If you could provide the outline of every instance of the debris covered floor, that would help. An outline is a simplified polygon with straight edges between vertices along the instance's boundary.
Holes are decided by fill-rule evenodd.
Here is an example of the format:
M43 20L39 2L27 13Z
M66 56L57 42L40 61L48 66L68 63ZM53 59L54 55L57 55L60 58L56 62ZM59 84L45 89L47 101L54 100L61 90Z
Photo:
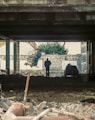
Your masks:
M24 92L23 90L14 90L4 91L2 92L2 96L0 102L0 112L1 120L93 120L95 119L95 92L94 90L84 89L76 91L72 90L73 91L69 90L60 89L60 90L55 89L51 90L48 89L44 90L29 90L28 93L27 98L27 102L23 102ZM12 110L13 114L16 114L16 119L15 118L9 118L11 117L7 115L7 117L6 118L6 114L10 108L15 103L18 105L14 107L17 110L16 113L13 111ZM21 111L24 111L20 108L19 110L19 103L23 104L25 111L24 112L20 114ZM22 116L22 118L19 118L19 116ZM10 114L10 113L11 112L7 113ZM40 115L41 113L41 117ZM12 117L12 115L10 116Z

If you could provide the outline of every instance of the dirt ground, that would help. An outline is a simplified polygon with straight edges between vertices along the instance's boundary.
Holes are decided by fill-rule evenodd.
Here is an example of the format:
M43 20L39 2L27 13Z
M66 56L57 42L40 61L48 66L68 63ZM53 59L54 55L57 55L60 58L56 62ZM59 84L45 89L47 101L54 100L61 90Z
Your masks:
M71 120L71 119L74 115L74 117L72 120L74 120L74 118L78 118L75 120L95 120L95 89L93 88L80 88L75 90L74 88L70 89L68 87L66 88L61 88L58 87L54 88L48 88L44 89L40 88L41 89L37 88L29 89L28 92L27 97L27 101L26 103L29 103L29 106L26 104L25 116L33 116L33 117L37 116L46 110L51 109L53 110L51 111L50 111L44 115L44 117L48 117L50 118L55 117L53 120L57 119L58 116L58 120L60 120L59 117L63 117L62 120L64 120L64 116L69 117L69 118L65 120ZM10 104L7 102L10 102L11 103L10 107L12 104L12 103L17 102L23 103L24 95L25 91L21 89L17 89L13 90L14 89L10 89L8 90L3 90L2 93L3 99L7 99L5 100L3 100L5 103ZM7 113L3 112L6 110L4 108L2 113L2 111L0 112L1 116L2 116ZM1 103L2 101L2 100L1 98ZM3 120L5 119L0 119Z
M46 89L47 90L29 90L28 92L27 99L28 101L35 100L37 102L47 101L49 102L53 101L58 102L69 102L80 101L84 99L90 98L94 98L95 96L95 92L92 88L92 90L86 89L82 90L84 89L81 90L80 88L80 92L78 89L77 91L71 90L59 90L55 89L51 90L50 88L50 90ZM24 92L23 90L19 91L21 90L11 90L7 91L3 91L3 94L5 98L14 97L16 98L13 100L18 101L22 101L24 96Z
M92 105L90 104L95 103L95 94L94 90L87 90L87 89L75 91L74 90L70 91L72 90L61 90L55 89L51 90L47 89L48 90L29 90L28 93L27 97L27 101L32 104L32 106L31 108L27 110L26 115L32 115L37 114L37 109L35 113L35 108L37 107L37 105L38 105L44 101L46 101L48 106L51 107L52 105L52 108L54 104L58 104L57 105L58 108L61 104L65 103L63 104L67 104L67 106L71 106L72 103L74 108L76 105L74 104L78 103L76 104L80 106L80 101L84 100L88 100L85 104ZM7 91L3 91L3 96L6 98L12 98L10 97L14 98L12 100L15 102L22 102L23 100L24 95L24 91L17 90L13 91L15 90L11 90ZM82 109L81 112L83 113ZM81 103L83 104L85 103ZM34 107L36 107L34 108L32 107Z
M26 116L35 116L37 115L45 109L47 108L51 108L55 110L51 113L48 113L48 116L52 116L50 115L57 116L62 116L65 109L66 114L67 113L73 113L76 117L76 114L79 118L79 116L88 115L94 118L95 120L95 114L94 116L95 110L95 89L93 83L82 83L81 81L81 85L79 82L76 78L76 81L71 81L71 83L73 82L74 85L73 85L65 86L65 83L64 85L60 87L56 85L56 87L44 87L42 88L41 86L37 87L37 86L33 88L33 86L30 86L28 90L27 98L27 102L31 104L30 108L27 109L25 113ZM4 89L3 88L2 95L5 99L11 100L9 101L13 102L18 102L22 103L24 98L24 96L25 90L24 92L25 84L23 88L23 89L19 87L19 90L18 88L12 89L11 88L15 88L10 86L10 89ZM42 82L37 78L36 84L38 81ZM13 82L14 83L13 79L9 79ZM20 82L15 82L19 84L20 87ZM6 86L7 84L9 82L6 82ZM69 81L72 80L71 78ZM70 86L72 87L70 88L69 86ZM51 78L50 81L51 83ZM33 82L32 80L31 83ZM63 80L62 83L64 82ZM39 108L40 105L40 110ZM76 82L76 84L74 83ZM80 85L79 87L79 83ZM68 84L68 81L67 82ZM82 85L84 86L81 86ZM55 112L56 111L58 112Z

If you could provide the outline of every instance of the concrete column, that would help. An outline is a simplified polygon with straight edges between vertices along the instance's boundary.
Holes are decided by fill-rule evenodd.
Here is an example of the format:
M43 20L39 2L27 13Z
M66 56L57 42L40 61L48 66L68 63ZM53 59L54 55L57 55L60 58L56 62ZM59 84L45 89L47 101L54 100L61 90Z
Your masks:
M14 74L19 73L20 64L19 55L19 43L20 42L16 41L14 43Z
M14 42L14 74L16 74L16 42Z
M20 68L20 64L19 51L19 42L17 40L16 45L16 73L19 73Z
M87 61L88 73L91 74L92 74L92 45L91 41L88 41L87 44Z
M8 38L6 41L6 72L9 76L10 72L10 40Z
M89 41L87 46L88 50L88 63L89 73L91 74L95 74L95 42L93 41Z
M95 42L93 40L92 45L92 74L95 74Z

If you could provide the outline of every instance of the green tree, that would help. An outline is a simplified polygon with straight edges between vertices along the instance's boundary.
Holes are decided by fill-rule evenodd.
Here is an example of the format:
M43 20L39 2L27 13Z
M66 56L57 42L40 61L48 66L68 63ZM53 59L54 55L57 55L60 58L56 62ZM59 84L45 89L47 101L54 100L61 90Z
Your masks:
M39 47L40 52L44 52L46 54L56 54L63 55L68 53L68 51L69 50L65 49L66 48L58 43L48 43L46 44L41 44Z

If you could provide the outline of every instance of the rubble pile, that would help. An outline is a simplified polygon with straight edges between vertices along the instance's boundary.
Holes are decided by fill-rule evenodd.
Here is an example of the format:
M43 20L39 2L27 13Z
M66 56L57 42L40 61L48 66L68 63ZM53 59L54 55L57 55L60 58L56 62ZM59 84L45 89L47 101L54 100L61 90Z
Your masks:
M17 120L24 120L25 117L25 120L43 120L74 120L94 120L95 118L95 105L94 103L82 102L78 101L66 102L60 102L50 101L52 102L43 101L38 103L38 101L34 101L32 98L31 101L27 102L19 101L12 101L16 98L13 97L10 97L10 99L5 98L1 98L0 101L0 114L1 120L15 120L16 117L14 116L19 116ZM10 116L12 117L14 118L10 118ZM11 115L9 114L12 113Z
M78 92L78 94L74 93L76 92L71 93L67 91L65 92L61 91L47 91L43 92L39 91L35 92L31 91L30 92L27 97L29 83L29 79L30 77L28 73L25 89L24 93L24 97L23 95L23 92L18 92L20 91L14 92L16 91L11 90L8 92L4 93L2 92L2 88L1 86L0 105L0 120L94 120L95 118L95 93L90 91L86 91ZM10 94L9 96L7 95Z

